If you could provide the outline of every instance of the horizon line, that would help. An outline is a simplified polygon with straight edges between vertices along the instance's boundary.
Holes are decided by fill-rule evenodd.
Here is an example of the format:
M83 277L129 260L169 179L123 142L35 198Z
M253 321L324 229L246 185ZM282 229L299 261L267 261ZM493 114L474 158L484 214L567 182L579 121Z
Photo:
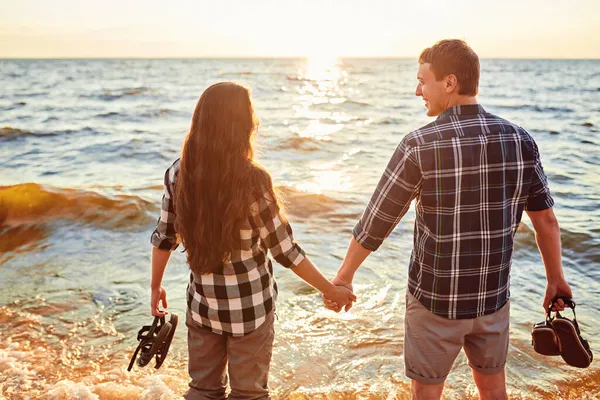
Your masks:
M109 56L105 57L85 56L81 57L75 56L43 57L36 57L32 56L22 57L0 56L0 60L158 60L162 59L167 60L200 60L205 59L242 60L254 59L258 60L265 59L301 59L320 58L316 56L298 55L290 56L208 56L169 56L165 57L161 56ZM600 56L596 57L538 57L500 56L498 57L480 57L481 60L578 60L587 61L600 60ZM363 59L367 60L372 59L390 59L405 60L418 58L418 56L335 56L331 58L342 59Z

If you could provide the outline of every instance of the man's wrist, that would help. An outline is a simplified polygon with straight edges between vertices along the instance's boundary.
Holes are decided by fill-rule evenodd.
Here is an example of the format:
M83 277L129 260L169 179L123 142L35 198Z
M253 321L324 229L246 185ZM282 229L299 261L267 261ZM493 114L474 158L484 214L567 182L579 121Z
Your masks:
M555 284L560 283L565 281L565 278L563 273L561 272L559 273L551 274L547 274L547 283L550 284Z

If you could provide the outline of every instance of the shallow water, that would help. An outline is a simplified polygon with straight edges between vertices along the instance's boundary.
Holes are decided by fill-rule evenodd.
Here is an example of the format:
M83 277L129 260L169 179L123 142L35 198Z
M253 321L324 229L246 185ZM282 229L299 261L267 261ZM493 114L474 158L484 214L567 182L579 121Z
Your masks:
M185 325L180 325L167 361L157 372L151 367L125 372L138 329L152 320L149 314L149 237L159 212L163 171L176 159L198 95L211 83L221 80L234 80L251 85L261 125L258 138L260 158L284 193L296 238L319 267L332 277L341 262L353 227L402 135L430 121L425 115L421 99L414 96L415 60L343 60L333 64L326 60L276 59L264 60L1 60L0 134L0 398L137 399L178 398L187 388ZM275 267L280 290L277 330L271 377L273 396L278 399L408 399L408 381L403 372L403 320L407 262L410 254L414 216L412 209L382 247L367 260L355 278L359 301L349 314L337 314L323 309L318 294L283 268ZM574 291L579 322L595 353L599 352L600 238L600 61L520 60L482 60L481 102L487 109L528 129L539 145L552 190L563 235L565 273ZM530 223L525 219L517 235L511 282L511 339L507 371L511 399L599 399L600 371L596 362L586 370L571 369L559 359L536 355L530 344L530 326L544 317L540 305L546 280ZM170 310L184 316L187 269L182 253L172 256L165 278ZM446 393L448 399L476 398L476 391L462 352L449 378Z

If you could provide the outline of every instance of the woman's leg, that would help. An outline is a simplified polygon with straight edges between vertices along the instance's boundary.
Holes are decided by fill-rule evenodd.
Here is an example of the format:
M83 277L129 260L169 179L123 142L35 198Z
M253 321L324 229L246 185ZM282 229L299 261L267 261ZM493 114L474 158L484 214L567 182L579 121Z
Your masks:
M227 382L226 368L227 362L227 354L226 350L227 340L226 336L213 333L210 329L203 328L194 323L188 313L186 320L186 325L188 328L188 343L189 361L188 368L191 379L189 390L185 393L184 398L187 400L224 400Z
M229 374L231 386L231 392L228 400L256 400L270 399L268 387L268 377L274 338L274 311L271 311L266 317L265 322L256 330L242 337L228 337L227 350L229 362Z

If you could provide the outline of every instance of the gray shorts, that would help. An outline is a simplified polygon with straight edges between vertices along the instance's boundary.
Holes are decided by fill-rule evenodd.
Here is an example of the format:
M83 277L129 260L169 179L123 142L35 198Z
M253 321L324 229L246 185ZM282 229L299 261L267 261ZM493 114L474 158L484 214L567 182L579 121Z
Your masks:
M464 348L470 367L479 373L492 374L502 372L506 362L509 340L509 319L510 301L495 313L472 319L466 319L454 320L435 315L424 306L411 294L407 293L404 352L405 358L405 374L410 378L426 384L437 384L445 381L460 350Z

